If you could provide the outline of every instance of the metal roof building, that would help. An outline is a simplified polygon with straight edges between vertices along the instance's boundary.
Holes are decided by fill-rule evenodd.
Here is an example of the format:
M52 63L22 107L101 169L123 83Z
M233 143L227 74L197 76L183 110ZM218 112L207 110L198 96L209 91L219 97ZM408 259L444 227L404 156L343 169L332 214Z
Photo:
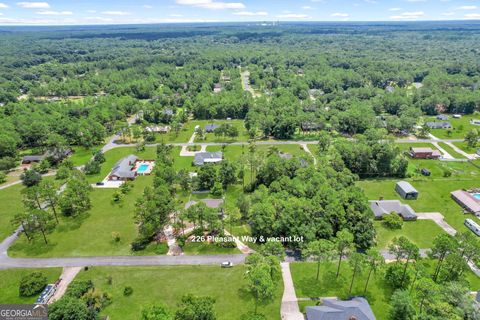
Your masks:
M416 220L417 216L414 210L408 205L403 204L397 200L380 200L376 201L369 201L370 205L370 208L374 214L376 219L382 219L385 215L390 214L394 212L401 216L405 220Z
M197 166L201 166L205 164L206 163L217 163L222 161L223 159L223 153L221 152L199 152L195 154L195 157L193 161L193 164Z
M418 191L409 183L405 181L398 181L395 187L396 192L404 199L417 199L418 197Z
M361 297L356 297L347 301L330 298L322 299L323 304L320 306L310 306L306 307L306 316L307 320L353 320L351 319L360 320L376 320L372 310L367 300Z

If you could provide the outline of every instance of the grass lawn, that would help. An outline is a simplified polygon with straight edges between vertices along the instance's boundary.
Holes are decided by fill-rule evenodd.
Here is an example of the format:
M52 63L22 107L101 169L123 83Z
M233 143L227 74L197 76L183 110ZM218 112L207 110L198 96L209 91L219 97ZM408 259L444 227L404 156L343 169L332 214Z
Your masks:
M477 150L479 150L480 148L480 144L475 147L469 147L467 143L465 142L453 142L455 143L452 143L460 149L469 154L476 154Z
M62 269L60 268L29 269L22 269L14 269L0 270L0 281L1 285L0 292L0 304L30 304L35 302L39 295L37 294L30 297L19 297L19 284L22 277L29 274L33 272L41 272L47 277L48 283L54 283L59 277L61 273Z
M470 124L470 120L475 119L480 119L480 115L474 115L464 115L459 119L455 119L449 115L449 119L446 121L450 122L453 128L451 131L451 134L448 134L449 130L441 129L432 129L430 133L439 138L444 139L455 139L464 138L467 132L475 128L479 129L479 126L474 125ZM425 122L431 121L435 121L442 122L441 120L436 120L435 116L430 117L424 117Z
M176 266L154 267L95 267L80 273L76 279L81 280L91 279L97 288L110 293L112 297L112 303L102 311L102 315L107 315L113 320L122 319L139 319L142 308L154 304L161 304L167 306L170 310L175 311L182 296L189 293L201 296L210 296L216 299L215 308L217 315L217 319L240 319L242 315L254 309L254 302L247 290L247 283L244 276L245 268L239 265L228 269L223 269L218 266ZM273 301L266 305L259 306L259 311L267 316L267 319L279 319L281 297L283 290L283 285L280 281ZM123 291L126 286L133 287L133 294L127 297L123 295ZM107 276L112 276L113 284L107 285Z
M24 210L22 202L21 190L25 187L21 184L18 184L13 186L0 190L0 201L1 205L0 216L0 237L1 241L13 232L17 228L10 223L11 219L15 216L15 214Z
M182 249L186 255L204 255L227 254L240 254L241 252L236 248L223 248L216 245L204 242L187 242Z
M422 142L423 143L396 143L396 145L400 150L405 151L410 151L408 150L412 147L420 148L424 147L428 147L432 149L432 150L436 150L435 146L434 145L430 143L426 143Z
M451 147L445 143L441 142L440 141L439 146L442 148L452 156L457 159L465 159L465 157L457 152Z
M316 272L317 264L308 262L299 262L291 263L290 268L296 291L297 298L307 298L330 297L335 296L344 299L348 298L348 291L352 273L347 261L342 263L340 275L336 279L336 263L324 263L321 267L320 276L318 282L316 279ZM384 282L380 271L376 274L372 274L367 291L366 296L377 319L387 319L387 315L390 297L392 293L392 289L387 286ZM362 295L366 280L366 272L356 278L353 287L352 296Z
M387 248L392 239L401 235L406 237L420 248L430 248L432 245L434 237L445 232L436 224L430 220L418 220L416 221L408 221L404 223L402 229L392 230L385 227L381 221L375 221L374 225L377 232L377 248L382 249Z
M78 256L113 255L130 255L130 243L137 236L133 216L135 201L141 194L146 186L152 184L152 176L139 177L133 182L134 187L125 197L120 205L111 203L112 196L116 189L93 189L91 193L92 209L88 212L77 217L61 217L60 225L47 236L49 242L47 246L39 236L32 244L27 242L24 236L20 237L10 249L9 254L13 256L22 257L28 256L45 257ZM118 242L112 241L112 232L119 232L122 239Z
M92 157L94 153L100 149L100 147L96 147L88 149L84 147L75 146L74 148L73 146L73 154L69 157L70 161L72 161L75 167L76 166L80 166L86 164Z
M448 162L448 165L456 168L456 170L450 178L441 178L440 168L436 167L435 163L442 164L438 161L429 161L433 165L428 167L432 173L432 177L426 177L407 179L419 192L419 198L415 200L404 201L394 190L396 182L401 179L391 179L363 180L356 183L363 189L367 197L371 200L379 199L381 196L385 199L397 199L409 204L416 212L439 212L444 215L445 219L451 226L460 231L469 230L463 225L465 218L472 218L480 223L478 219L472 215L464 215L460 206L451 199L450 192L464 188L480 187L479 173L478 169L468 163Z
M329 263L322 263L320 270L320 276L318 282L316 279L316 272L317 264L310 262L297 262L290 265L293 280L298 298L308 298L331 297L335 296L341 299L345 299L349 297L348 291L352 275L351 268L345 260L342 265L339 277L336 279L336 261ZM384 281L383 273L380 269L376 274L372 274L365 296L369 303L377 319L388 319L389 301L393 291ZM354 281L352 292L352 296L363 296L368 271L364 270ZM469 270L464 274L470 285L469 288L473 291L480 289L480 278L477 277ZM426 267L430 274L432 275L437 262L429 259L423 259L421 263ZM309 305L315 305L314 301L301 301L298 305L302 308Z

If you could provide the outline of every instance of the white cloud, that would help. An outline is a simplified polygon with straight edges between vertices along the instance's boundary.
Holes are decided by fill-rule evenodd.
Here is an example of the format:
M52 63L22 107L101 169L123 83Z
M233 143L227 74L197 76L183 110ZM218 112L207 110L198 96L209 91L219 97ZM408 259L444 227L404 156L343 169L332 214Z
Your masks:
M87 10L87 13L95 13L98 11L94 10Z
M176 18L185 17L181 14L171 14L168 16Z
M243 3L237 2L215 2L212 0L176 0L176 3L181 5L185 5L197 7L214 10L233 9L243 9L246 7Z
M18 1L17 6L24 8L33 9L43 9L50 8L50 5L46 2L19 2Z
M40 12L36 12L36 14L41 15L45 15L60 16L71 15L74 13L70 11L38 11Z
M455 15L455 12L446 12L442 13L442 16L451 16Z
M390 19L397 20L413 20L418 19L426 15L425 14L423 11L416 11L414 12L403 12L402 14L394 16L391 16Z
M400 11L403 9L396 7L392 8L390 8L389 11Z
M349 14L347 13L334 13L330 15L333 17L342 17L344 18L349 17Z
M461 6L457 8L460 10L476 10L478 7L474 5L465 5L467 6Z
M241 12L235 12L232 14L239 16L267 16L268 14L268 12L261 11L255 12L243 11L239 11Z
M9 7L9 6L3 3L0 3L0 9L5 9Z
M309 10L314 9L310 6L302 6L301 9L305 10Z
M101 13L105 15L118 16L126 16L131 14L132 13L121 11L104 11Z
M146 9L151 9L154 7L151 5L143 5L142 7Z
M286 14L281 14L276 16L277 18L294 19L303 19L312 18L308 15L304 14L288 13L284 13Z
M465 14L464 18L465 17L467 19L480 19L480 13L471 13L469 14Z

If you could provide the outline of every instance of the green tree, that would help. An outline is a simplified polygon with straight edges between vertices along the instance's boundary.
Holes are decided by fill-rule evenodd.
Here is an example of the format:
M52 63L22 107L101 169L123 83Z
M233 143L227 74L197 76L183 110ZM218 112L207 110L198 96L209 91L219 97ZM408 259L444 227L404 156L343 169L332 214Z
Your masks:
M173 319L173 315L168 311L168 309L163 306L159 305L154 305L147 307L143 308L141 315L141 320L171 320Z
M389 320L416 320L416 312L412 298L409 292L404 290L396 290L391 297L390 301Z
M31 187L37 185L42 180L42 176L38 172L33 169L30 169L23 172L20 177L22 181L23 184L27 187Z
M435 258L438 262L433 275L433 280L436 281L441 270L442 264L447 256L452 253L456 250L456 243L453 237L447 234L442 234L435 237L433 241L433 245L429 254L431 258Z
M366 281L364 289L364 296L366 293L367 289L370 279L372 273L374 273L384 264L385 260L381 254L378 249L372 248L366 251L366 264L369 269L368 275Z
M318 281L319 277L321 263L330 261L333 257L335 246L331 241L323 239L313 241L308 244L303 254L305 258L310 258L317 262L316 280Z
M352 269L352 277L349 289L349 294L351 294L353 286L353 285L356 275L362 272L365 262L365 255L361 254L362 253L353 252L350 256L348 261Z
M47 284L47 278L43 273L39 272L34 272L23 276L20 280L19 289L19 295L22 297L29 297L39 293L44 289Z
M179 309L175 314L175 320L215 320L216 316L214 308L215 300L211 297L200 297L188 294L183 296L179 305Z
M256 315L258 308L258 304L270 301L273 297L275 290L275 284L271 276L269 268L263 264L259 264L252 267L247 271L246 276L248 283L249 290L252 294L255 300L255 307L254 312Z
M97 314L94 309L88 309L86 305L82 300L71 297L66 296L58 300L49 306L48 318L52 320L63 320L67 319L72 320L97 320Z
M354 237L348 230L344 229L338 232L337 232L335 244L336 244L336 248L338 256L339 259L337 268L336 277L338 278L340 272L341 262L343 258L344 257L349 255L353 248L353 243Z

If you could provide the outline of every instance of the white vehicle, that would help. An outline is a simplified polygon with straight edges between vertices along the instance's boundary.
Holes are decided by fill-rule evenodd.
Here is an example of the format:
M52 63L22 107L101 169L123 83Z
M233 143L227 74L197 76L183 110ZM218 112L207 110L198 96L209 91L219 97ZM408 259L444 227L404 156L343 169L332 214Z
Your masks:
M470 219L466 219L464 223L465 225L466 226L478 236L480 236L480 227L477 223Z
M230 261L224 261L226 262L222 262L221 265L222 268L229 268L233 267L233 263Z

